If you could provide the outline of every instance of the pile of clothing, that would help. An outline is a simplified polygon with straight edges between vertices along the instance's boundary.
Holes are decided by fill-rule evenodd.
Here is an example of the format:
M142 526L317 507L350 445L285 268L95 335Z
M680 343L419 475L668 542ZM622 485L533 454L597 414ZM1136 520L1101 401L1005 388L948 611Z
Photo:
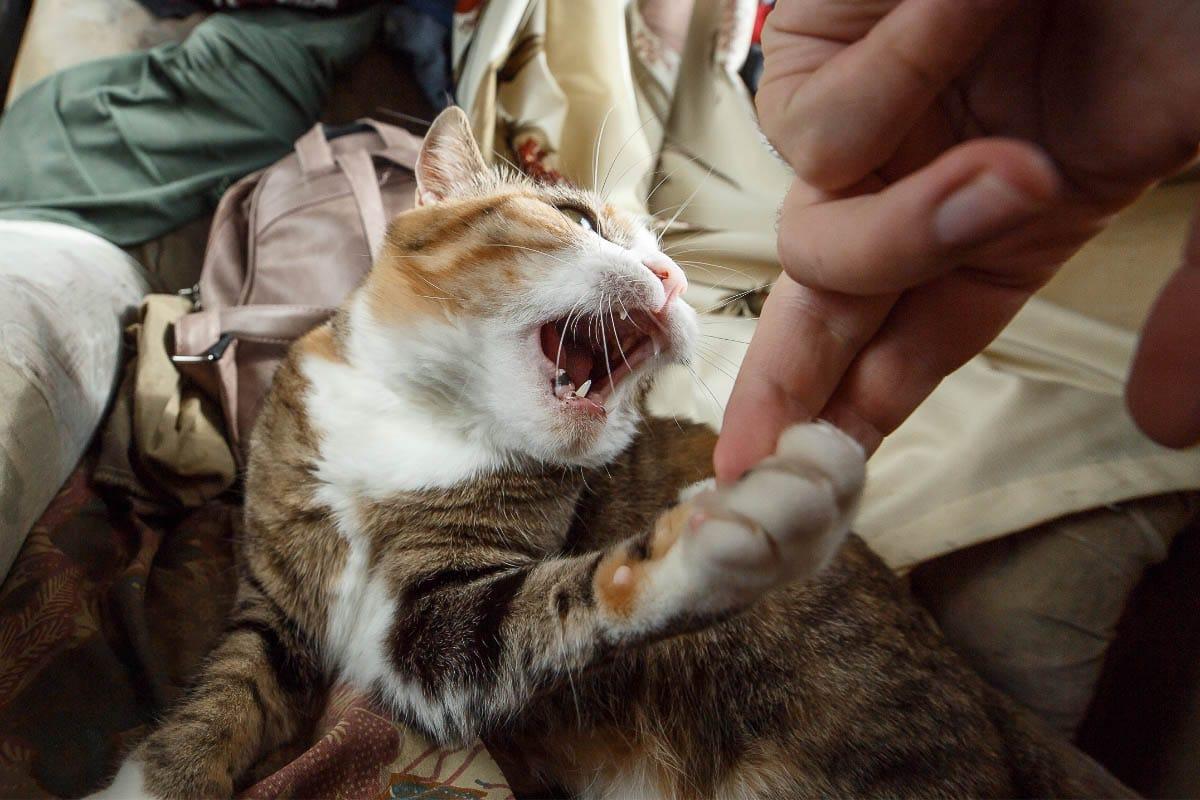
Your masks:
M775 209L793 177L762 139L755 122L753 92L762 65L757 40L769 2L670 0L485 0L322 3L325 12L232 6L317 6L315 1L141 0L180 41L81 63L15 87L0 123L0 570L0 762L0 795L73 797L94 788L183 685L220 630L232 597L232 541L238 525L237 471L218 408L177 373L169 358L172 323L190 310L211 211L230 184L290 153L294 141L338 102L334 86L364 86L353 70L374 58L364 82L378 90L382 74L415 87L406 101L364 111L418 126L451 100L465 109L485 153L541 178L571 180L650 220L692 283L687 299L704 314L701 361L663 376L651 393L651 410L717 425L767 290L776 277ZM1137 324L1159 275L1171 267L1189 196L1171 186L1152 197L1155 230L1137 283L1099 297L1092 277L1113 259L1110 240L1090 248L983 354L950 378L874 456L859 531L900 572L1039 525L1050 542L1076 536L1060 519L1200 488L1200 454L1167 452L1142 439L1122 411L1121 387ZM511 797L503 776L482 746L443 752L391 720L364 697L338 687L310 735L264 760L245 796ZM1156 543L1104 580L1121 603L1147 563L1160 559L1191 505L1155 516Z

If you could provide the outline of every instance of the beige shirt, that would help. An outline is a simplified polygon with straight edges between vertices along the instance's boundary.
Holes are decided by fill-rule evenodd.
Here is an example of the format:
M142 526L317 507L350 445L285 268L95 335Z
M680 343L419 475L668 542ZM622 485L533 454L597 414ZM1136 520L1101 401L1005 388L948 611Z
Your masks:
M1170 452L1140 435L1123 408L1122 391L1139 325L1159 287L1177 262L1198 184L1181 183L1153 191L1074 258L989 348L947 379L874 456L858 529L895 568L903 567L1070 513L1137 497L1200 487L1200 449ZM754 4L735 4L723 15L716 4L698 3L686 31L656 31L632 2L626 10L602 0L573 0L569 5L551 0L528 0L487 9L460 70L460 94L476 128L506 157L532 139L548 164L585 185L602 185L614 204L673 223L664 240L689 274L689 300L700 310L712 308L732 293L772 282L779 271L774 248L776 208L792 176L764 143L756 126L752 103L735 72L748 45L747 19ZM674 368L658 382L651 397L651 411L718 424L756 321L745 317L705 313L699 357L694 369Z

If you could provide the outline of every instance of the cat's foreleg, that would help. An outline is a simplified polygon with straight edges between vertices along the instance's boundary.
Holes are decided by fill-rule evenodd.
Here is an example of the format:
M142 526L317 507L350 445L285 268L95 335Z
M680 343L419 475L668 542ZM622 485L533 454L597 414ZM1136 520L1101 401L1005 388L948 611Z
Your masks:
M738 483L725 488L699 487L683 492L680 504L663 514L645 545L637 539L619 546L600 563L595 578L595 593L610 637L623 641L671 634L744 608L778 585L813 576L833 557L849 531L865 479L865 456L856 442L826 422L799 424L784 432L773 455L748 472Z
M321 671L302 638L272 603L244 584L228 631L207 660L186 697L128 757L109 787L93 797L117 800L139 800L143 798L232 798L237 779L264 753L295 737L314 708L324 684Z
M495 729L526 705L536 692L566 684L574 675L601 662L617 649L633 647L703 626L743 608L774 587L816 573L832 556L846 536L864 478L864 454L852 440L828 425L812 424L792 428L782 436L776 453L730 488L703 491L663 515L653 530L627 539L600 553L538 561L442 565L407 584L390 637L391 660L396 672L390 694L431 736L447 743L460 743Z

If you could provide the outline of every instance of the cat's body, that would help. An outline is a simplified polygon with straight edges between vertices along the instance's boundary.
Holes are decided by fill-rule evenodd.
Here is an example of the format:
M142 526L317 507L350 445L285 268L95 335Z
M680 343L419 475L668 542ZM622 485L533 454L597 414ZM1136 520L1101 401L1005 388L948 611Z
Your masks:
M687 357L696 334L694 315L678 298L683 278L644 229L585 195L488 178L457 111L435 123L417 168L424 206L395 221L376 269L333 321L302 338L282 365L255 430L246 489L246 526L238 548L243 580L230 628L189 695L121 769L109 796L228 797L258 755L301 734L333 675L377 693L400 717L441 743L484 738L537 797L562 790L585 798L786 798L808 796L1002 796L1073 793L1045 746L952 653L881 562L846 531L864 478L862 452L827 425L800 426L785 434L775 455L732 488L706 488L714 436L701 427L640 417L641 397L655 366Z

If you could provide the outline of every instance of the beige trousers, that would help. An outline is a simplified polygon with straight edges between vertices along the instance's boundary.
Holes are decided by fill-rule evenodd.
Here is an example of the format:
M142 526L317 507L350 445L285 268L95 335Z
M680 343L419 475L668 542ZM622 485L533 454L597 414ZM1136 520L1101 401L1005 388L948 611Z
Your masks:
M1165 560L1173 538L1200 512L1200 492L1186 492L1144 498L1074 514L1013 535L954 552L916 567L911 574L912 590L933 614L954 646L986 678L1068 736L1073 734L1089 708L1107 651L1130 594L1148 567Z

